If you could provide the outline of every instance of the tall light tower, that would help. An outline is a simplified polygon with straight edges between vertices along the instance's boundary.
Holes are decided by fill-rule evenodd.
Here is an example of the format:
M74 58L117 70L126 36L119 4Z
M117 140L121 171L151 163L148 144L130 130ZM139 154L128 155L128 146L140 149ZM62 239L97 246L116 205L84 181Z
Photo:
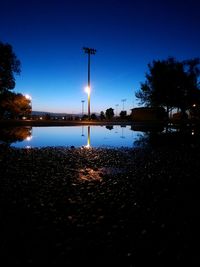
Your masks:
M82 104L82 118L84 114L84 104L85 100L81 100Z
M123 102L123 112L124 110L124 102L126 102L126 99L122 99L121 101Z
M88 84L87 88L88 100L88 117L90 120L90 95L91 91L90 84L90 55L96 55L94 54L98 51L95 49L91 48L83 47L84 52L87 54L88 54Z
M118 108L119 104L114 105L116 106L116 118L118 115Z

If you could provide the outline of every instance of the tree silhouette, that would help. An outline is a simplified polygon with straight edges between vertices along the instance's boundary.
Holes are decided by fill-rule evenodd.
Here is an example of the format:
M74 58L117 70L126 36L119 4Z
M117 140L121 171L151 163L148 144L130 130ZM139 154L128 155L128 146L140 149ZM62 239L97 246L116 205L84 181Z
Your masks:
M100 114L100 120L104 120L105 119L105 115L103 111L101 111Z
M127 115L127 111L122 110L120 113L120 117L121 119L125 119Z
M0 117L13 117L13 118L29 114L31 112L30 101L25 98L26 97L21 94L17 94L10 91L15 88L15 79L14 74L19 74L21 70L20 69L20 62L13 51L12 46L9 44L0 42Z
M14 74L19 74L20 72L20 62L17 58L13 50L11 45L6 43L7 44L0 42L0 94L6 92L6 91L14 89L15 85L15 79Z
M111 130L113 130L114 127L112 125L108 125L107 124L106 129Z
M166 60L159 61L154 61L150 64L148 64L149 71L146 75L146 81L143 83L141 83L141 89L136 93L136 97L140 100L140 104L145 104L146 106L157 107L165 107L168 113L171 108L177 107L181 109L182 113L185 114L185 111L192 106L194 102L200 103L200 94L198 82L198 78L200 73L200 69L199 67L200 61L198 58L184 61L181 62L176 60L173 58L169 58Z
M114 109L110 108L106 110L106 118L108 119L112 119L114 116Z
M95 113L92 113L91 116L91 120L97 120L97 117Z
M50 120L51 119L51 115L48 113L46 113L44 117L46 121L47 120Z

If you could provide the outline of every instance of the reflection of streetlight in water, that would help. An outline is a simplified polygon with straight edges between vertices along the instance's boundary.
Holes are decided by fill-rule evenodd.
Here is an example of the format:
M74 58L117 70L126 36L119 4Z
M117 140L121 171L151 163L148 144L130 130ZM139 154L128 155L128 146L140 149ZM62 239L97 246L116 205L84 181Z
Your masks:
M32 130L32 126L29 130L29 135L24 139L27 141L31 141L32 137L33 139Z
M32 134L32 128L30 131L30 135L26 137L26 139L25 140L29 142L30 141L31 141L33 137ZM32 147L29 145L28 145L24 148L29 149Z
M32 138L32 136L29 136L25 139L28 141L30 141Z
M84 126L82 126L82 136L81 134L82 137L85 136L84 133Z
M86 144L85 148L90 148L91 147L90 136L90 126L88 126L88 131L87 142L87 146Z
M115 126L115 133L117 134L118 133L117 128L119 126Z
M121 126L122 131L122 135L120 137L124 139L125 138L124 133L124 128L126 127Z

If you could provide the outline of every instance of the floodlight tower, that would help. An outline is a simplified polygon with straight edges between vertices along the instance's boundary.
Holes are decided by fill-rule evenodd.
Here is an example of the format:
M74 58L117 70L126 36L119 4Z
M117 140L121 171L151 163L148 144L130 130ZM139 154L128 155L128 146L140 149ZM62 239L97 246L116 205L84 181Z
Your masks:
M90 120L90 95L91 91L90 84L90 55L96 55L94 54L98 51L96 49L85 47L83 47L84 52L87 54L88 54L88 84L87 88L88 100L88 117Z
M116 106L116 118L118 115L118 108L119 104L114 105Z
M84 114L84 104L85 100L81 100L82 104L82 118Z
M121 100L123 104L123 112L124 110L124 102L126 102L126 99L123 99Z

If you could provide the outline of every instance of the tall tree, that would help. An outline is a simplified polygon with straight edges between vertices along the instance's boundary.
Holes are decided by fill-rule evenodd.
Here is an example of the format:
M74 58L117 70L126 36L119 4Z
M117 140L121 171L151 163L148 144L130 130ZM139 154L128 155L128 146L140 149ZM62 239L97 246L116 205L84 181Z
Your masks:
M9 44L0 42L0 94L10 90L14 89L15 85L15 79L14 74L19 74L21 70L20 69L20 62L13 51L12 46Z
M105 115L103 111L101 111L100 114L100 120L104 120L105 119Z
M112 119L114 116L114 109L110 108L106 110L106 118L108 119Z
M175 107L180 108L183 114L185 113L186 109L190 108L193 103L197 101L200 103L200 93L198 82L198 78L200 74L200 70L199 66L200 62L199 58L190 60L182 61L178 61L173 58L169 58L166 60L162 60L154 61L150 64L148 64L149 71L146 75L146 81L143 83L141 83L141 89L136 93L136 97L140 100L140 104L145 104L146 106L159 107L165 107L168 113L170 109Z
M120 113L120 117L121 119L125 119L127 115L127 111L123 111L123 109Z
M1 117L18 118L20 117L29 115L31 112L31 104L29 99L28 99L23 95L18 93L18 94L11 92L5 92L7 93L0 94L0 115Z

